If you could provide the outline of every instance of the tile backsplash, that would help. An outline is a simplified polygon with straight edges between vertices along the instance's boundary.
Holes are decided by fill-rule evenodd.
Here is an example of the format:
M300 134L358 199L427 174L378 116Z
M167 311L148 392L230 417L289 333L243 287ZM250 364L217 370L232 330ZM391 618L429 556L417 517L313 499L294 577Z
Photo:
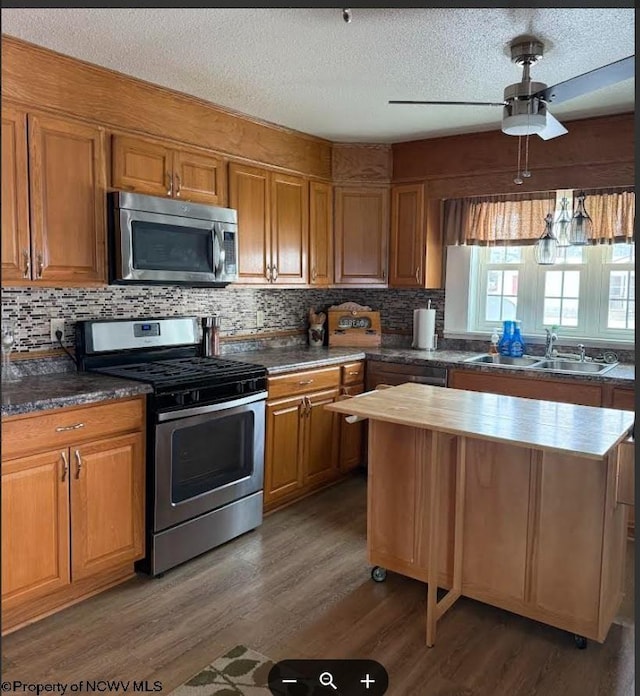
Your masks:
M22 353L44 351L57 347L50 341L50 320L57 317L65 320L64 346L71 347L74 343L74 325L77 320L191 315L199 317L216 313L222 317L221 337L251 334L256 340L275 331L307 329L307 314L310 307L322 312L329 306L347 301L368 305L381 312L382 332L392 332L389 339L399 332L405 332L405 336L396 338L406 343L411 331L414 307L426 307L429 299L436 310L436 330L442 335L444 316L444 290L334 289L258 289L235 286L222 289L146 286L113 286L97 288L2 288L2 316L16 321L17 335L15 350ZM259 330L256 326L256 310L264 311L265 325Z

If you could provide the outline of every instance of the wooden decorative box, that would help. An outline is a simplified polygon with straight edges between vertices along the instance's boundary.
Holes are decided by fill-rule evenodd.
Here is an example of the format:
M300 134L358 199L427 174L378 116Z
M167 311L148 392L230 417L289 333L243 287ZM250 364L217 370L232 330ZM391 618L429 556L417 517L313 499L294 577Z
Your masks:
M341 305L330 307L328 311L328 328L329 332L328 341L329 346L341 346L364 347L379 346L381 342L381 334L380 313L372 310L368 307L359 305L355 303L348 302Z

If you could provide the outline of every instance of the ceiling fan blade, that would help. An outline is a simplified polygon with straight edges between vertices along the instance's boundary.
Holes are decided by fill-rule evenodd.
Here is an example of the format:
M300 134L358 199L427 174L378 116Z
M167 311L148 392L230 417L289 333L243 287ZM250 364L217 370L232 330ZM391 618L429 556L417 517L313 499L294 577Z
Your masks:
M546 88L531 96L540 98L549 103L557 104L572 99L633 77L635 73L634 64L635 56L628 57L601 67Z
M569 131L547 110L546 117L546 125L544 129L537 134L542 140L548 140L565 134Z
M388 104L401 104L434 105L470 105L493 106L504 106L506 102L481 102L459 101L419 101L397 100L389 100Z

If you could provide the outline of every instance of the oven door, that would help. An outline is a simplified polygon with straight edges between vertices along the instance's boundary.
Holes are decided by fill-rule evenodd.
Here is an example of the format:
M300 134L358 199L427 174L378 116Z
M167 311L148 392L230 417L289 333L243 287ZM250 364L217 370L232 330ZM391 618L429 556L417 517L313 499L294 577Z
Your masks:
M210 221L136 210L120 209L118 213L119 228L116 232L116 255L120 261L117 273L119 281L176 282L212 283L216 281L216 269L220 262L220 243L214 232L215 223Z
M155 428L155 464L154 531L158 532L256 492L263 488L264 467L265 406L266 391L221 404L194 407L168 413L160 413Z

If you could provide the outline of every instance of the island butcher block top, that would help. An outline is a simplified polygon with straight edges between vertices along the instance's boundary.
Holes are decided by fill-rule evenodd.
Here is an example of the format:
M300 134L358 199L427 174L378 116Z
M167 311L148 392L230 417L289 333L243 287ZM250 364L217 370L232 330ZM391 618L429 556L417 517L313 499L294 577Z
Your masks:
M366 393L326 406L327 409L351 415L459 435L499 442L505 442L582 457L600 459L625 437L634 424L634 414L628 411L539 400L410 383Z

